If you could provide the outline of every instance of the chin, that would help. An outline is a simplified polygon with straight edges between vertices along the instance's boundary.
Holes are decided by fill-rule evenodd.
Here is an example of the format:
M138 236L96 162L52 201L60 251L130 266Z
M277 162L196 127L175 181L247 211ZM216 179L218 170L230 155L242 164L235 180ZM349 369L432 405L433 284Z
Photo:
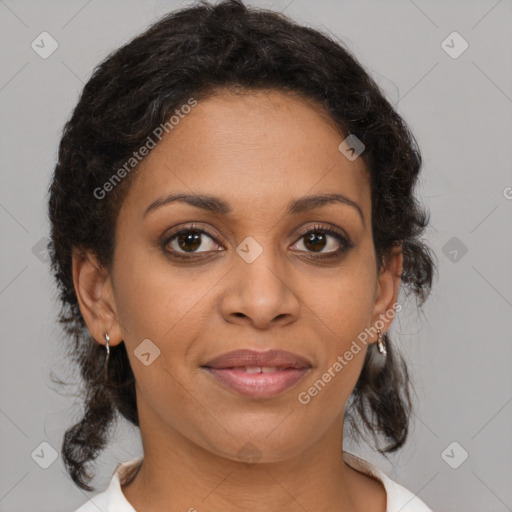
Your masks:
M207 442L209 451L213 453L234 461L244 462L250 465L256 463L273 463L289 459L294 457L304 450L307 444L307 437L298 435L292 436L289 428L283 428L281 432L277 432L276 426L278 422L271 425L266 425L262 428L254 429L227 429L231 435L224 433L223 439L212 439L210 436Z

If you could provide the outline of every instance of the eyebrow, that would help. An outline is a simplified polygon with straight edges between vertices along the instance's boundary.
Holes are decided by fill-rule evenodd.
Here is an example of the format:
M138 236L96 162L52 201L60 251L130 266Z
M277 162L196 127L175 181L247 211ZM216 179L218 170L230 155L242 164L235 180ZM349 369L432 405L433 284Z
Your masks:
M230 205L226 202L218 197L208 195L179 193L177 194L171 194L163 198L155 199L146 209L143 215L144 218L149 213L173 202L182 202L215 214L228 215L233 211ZM287 206L286 214L300 214L325 205L336 203L347 205L356 209L364 226L365 224L364 216L360 205L353 200L339 193L332 193L330 194L325 194L305 196L291 201Z

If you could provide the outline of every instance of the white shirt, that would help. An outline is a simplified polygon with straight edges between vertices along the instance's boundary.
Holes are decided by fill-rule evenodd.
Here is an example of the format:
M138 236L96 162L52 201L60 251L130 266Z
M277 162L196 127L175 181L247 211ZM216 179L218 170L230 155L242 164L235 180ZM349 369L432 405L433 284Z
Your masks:
M343 460L353 468L378 479L383 485L386 491L387 499L386 512L433 512L429 507L410 491L387 477L382 470L370 463L350 453L343 451ZM118 464L113 474L110 484L106 490L94 496L74 512L137 512L126 499L121 489L121 481L124 485L124 477L128 469L133 469L141 463L143 456Z

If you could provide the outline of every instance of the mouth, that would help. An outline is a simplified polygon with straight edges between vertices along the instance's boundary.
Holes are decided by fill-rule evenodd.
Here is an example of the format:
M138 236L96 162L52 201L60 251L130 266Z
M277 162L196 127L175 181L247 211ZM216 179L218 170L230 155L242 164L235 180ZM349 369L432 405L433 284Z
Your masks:
M271 398L289 389L299 382L312 367L306 359L296 354L279 350L271 350L264 352L249 350L241 350L225 354L213 359L202 367L216 382L240 395L255 399Z

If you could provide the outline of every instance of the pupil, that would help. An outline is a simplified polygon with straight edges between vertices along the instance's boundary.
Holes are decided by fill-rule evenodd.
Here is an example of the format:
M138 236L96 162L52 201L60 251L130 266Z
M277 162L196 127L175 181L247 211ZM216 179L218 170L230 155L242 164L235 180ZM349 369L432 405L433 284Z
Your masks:
M325 236L321 234L319 235L316 233L312 233L306 237L305 244L306 247L315 251L321 251L325 245ZM312 243L312 248L307 245L311 243ZM318 242L320 242L320 246L319 247Z
M178 239L179 247L185 250L188 249L194 250L198 248L201 244L200 239L200 233L192 231L185 234L179 235Z

